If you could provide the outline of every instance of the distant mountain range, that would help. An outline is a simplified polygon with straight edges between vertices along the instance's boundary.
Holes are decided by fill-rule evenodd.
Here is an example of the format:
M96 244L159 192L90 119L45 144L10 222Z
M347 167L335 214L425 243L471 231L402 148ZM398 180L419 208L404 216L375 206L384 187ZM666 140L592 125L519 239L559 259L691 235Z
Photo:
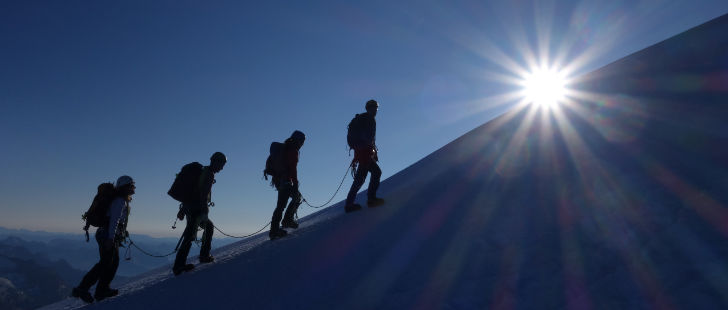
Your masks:
M72 287L78 284L83 276L98 260L98 248L91 231L90 242L86 242L85 236L81 234L74 234L8 229L0 227L0 309L33 309L67 297ZM174 255L165 258L156 258L145 255L133 247L129 254L125 248L120 248L121 261L117 275L111 286L120 286L130 278L155 268L171 265ZM178 238L155 238L144 235L130 235L136 245L154 254L166 254L171 252L177 244ZM213 245L217 247L231 243L232 239L216 239ZM125 259L128 255L132 256L130 260Z
M35 255L22 247L6 244L3 239L0 244L0 270L0 309L32 309L58 300L67 296L73 284L83 276L84 272L73 268L64 260L51 261L44 256ZM114 283L119 286L129 278L119 277Z
M79 270L87 270L98 261L98 248L91 231L90 242L86 242L85 236L81 234L66 234L60 233L38 232L0 228L0 244L16 246L28 250L28 259L38 256L44 256L51 260L64 260L72 267ZM164 259L150 257L142 254L135 249L131 250L132 259L123 261L119 267L118 274L122 276L134 276L170 262ZM132 235L131 237L139 247L156 254L164 249L165 254L173 250L177 242L177 238L156 238L140 235ZM125 255L125 249L121 248L121 255Z

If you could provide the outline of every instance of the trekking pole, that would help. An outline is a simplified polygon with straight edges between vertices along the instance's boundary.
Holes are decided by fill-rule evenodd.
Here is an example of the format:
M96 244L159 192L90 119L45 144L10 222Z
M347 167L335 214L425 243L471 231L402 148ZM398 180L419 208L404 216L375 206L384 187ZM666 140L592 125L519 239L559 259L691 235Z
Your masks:
M253 233L243 236L235 236L227 234L221 230L216 226L213 225L214 229L226 236L232 238L242 239L243 238L247 238L259 233L269 226L271 223L272 222L268 222L267 224L257 231Z
M303 201L305 204L312 208L319 209L317 208L322 208L328 205L336 196L340 190L343 184L344 183L349 170L350 167L351 169L351 165L349 165L346 170L342 179L335 192L330 199L323 204L324 205L317 206L311 205L304 197Z

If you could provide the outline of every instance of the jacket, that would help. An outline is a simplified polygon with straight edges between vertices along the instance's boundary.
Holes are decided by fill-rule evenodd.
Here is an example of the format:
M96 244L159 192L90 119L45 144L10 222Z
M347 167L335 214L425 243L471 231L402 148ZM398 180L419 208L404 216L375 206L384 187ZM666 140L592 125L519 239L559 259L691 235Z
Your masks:
M281 180L285 182L290 181L294 186L298 186L297 169L297 164L299 160L299 151L292 143L286 142L284 152L284 166L285 168Z
M122 235L126 230L128 220L129 210L129 204L127 200L122 197L116 197L112 202L106 215L109 217L109 223L106 227L107 239L114 239L118 235Z

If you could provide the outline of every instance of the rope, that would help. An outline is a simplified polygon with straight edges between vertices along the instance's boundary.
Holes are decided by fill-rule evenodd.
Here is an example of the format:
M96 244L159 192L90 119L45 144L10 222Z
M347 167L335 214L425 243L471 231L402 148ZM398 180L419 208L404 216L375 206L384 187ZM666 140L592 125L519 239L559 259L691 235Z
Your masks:
M171 252L167 254L162 255L158 255L152 254L144 250L136 245L131 238L127 236L129 243L125 252L125 259L130 261L131 257L131 248L132 246L144 254L151 257L162 258L167 257L173 254L177 253L180 244L182 239L178 243L175 249ZM336 196L342 187L351 166L351 164L346 170L343 177L335 192L329 200L322 205L316 206L312 205L304 198L302 201L310 207L318 209L327 206ZM272 222L268 222L267 224L257 231L253 233L247 235L241 236L236 236L228 234L224 232L218 227L213 225L214 229L223 235L228 237L233 238L241 239L250 237L259 233L266 229ZM177 219L175 219L172 229L176 228ZM297 212L296 215L297 218Z
M268 222L267 224L257 231L253 233L243 236L236 236L227 234L221 230L216 226L213 225L214 229L226 236L231 238L235 238L239 239L246 238L250 237L259 233L268 227L271 223L272 222Z
M349 168L351 168L351 164L346 170L342 179L335 192L329 200L324 203L325 204L315 206L310 204L304 197L303 202L310 207L315 209L322 208L328 205L336 196L340 190L346 178L349 171Z
M176 249L170 253L163 255L158 255L152 254L144 250L136 245L130 237L127 237L128 241L129 239L129 244L127 245L126 256L126 260L130 260L131 258L130 249L131 245L144 254L151 257L162 258L167 257L177 252L177 249Z
M144 250L135 244L131 238L127 237L129 243L126 248L125 255L126 260L131 260L131 247L133 246L142 253L148 256L158 258L162 258L167 257L173 254L177 253L179 247L182 240L182 236L180 239L177 244L177 245L173 251L167 254L162 255L158 255L152 254ZM227 234L221 230L216 226L212 225L217 231L224 235L228 237L235 238L246 238L254 235L262 231L269 226L271 222L269 222L263 227L259 230L251 234L244 236L235 236ZM192 241L199 245L200 240L196 239Z

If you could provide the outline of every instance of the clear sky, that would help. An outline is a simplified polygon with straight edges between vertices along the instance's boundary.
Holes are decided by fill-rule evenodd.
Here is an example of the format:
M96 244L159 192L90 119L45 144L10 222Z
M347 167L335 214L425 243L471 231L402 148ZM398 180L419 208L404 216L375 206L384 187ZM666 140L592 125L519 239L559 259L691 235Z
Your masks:
M277 194L261 177L270 142L283 140L296 128L308 134L298 167L302 193L313 203L323 203L334 192L350 160L345 140L347 123L372 98L380 102L377 140L385 179L466 132L504 112L519 99L506 96L516 88L510 81L519 79L516 67L528 68L533 59L556 59L578 76L728 12L727 1L364 1L360 2L313 1L0 1L0 227L80 233L80 216L88 207L98 184L128 173L137 183L129 229L133 232L162 236L178 236L182 230L170 230L178 204L165 194L181 166L194 160L206 164L214 151L227 153L228 165L217 176L210 219L230 234L254 232L270 220ZM335 201L343 199L352 180L350 176ZM302 206L298 215L303 216L316 210Z

